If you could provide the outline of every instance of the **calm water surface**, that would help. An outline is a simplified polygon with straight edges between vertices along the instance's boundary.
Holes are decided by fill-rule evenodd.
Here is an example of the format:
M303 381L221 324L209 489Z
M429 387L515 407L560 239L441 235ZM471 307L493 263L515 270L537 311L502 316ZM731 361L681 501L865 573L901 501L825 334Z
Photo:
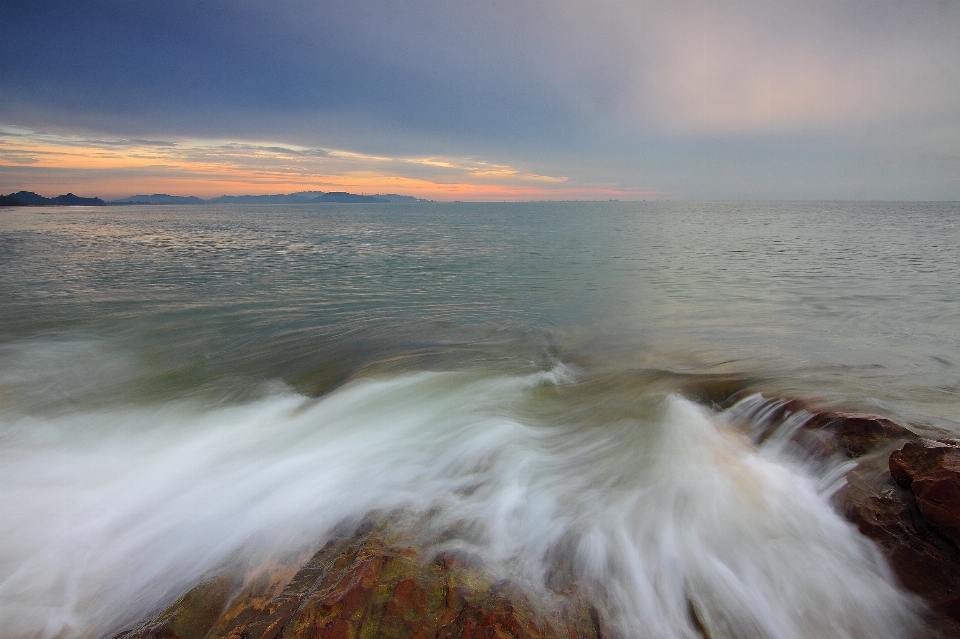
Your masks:
M720 406L736 390L888 415L905 423L960 431L960 205L953 203L606 203L193 206L21 209L0 210L0 613L18 637L94 637L128 625L238 557L259 558L315 544L337 523L378 507L434 511L437 526L473 531L459 540L513 578L537 586L562 547L573 553L581 578L609 586L618 621L627 634L690 637L688 598L715 629L779 637L860 636L911 632L915 604L898 590L874 552L828 505L839 466L816 466L789 451L753 447L735 433L747 409ZM744 488L743 472L764 488Z

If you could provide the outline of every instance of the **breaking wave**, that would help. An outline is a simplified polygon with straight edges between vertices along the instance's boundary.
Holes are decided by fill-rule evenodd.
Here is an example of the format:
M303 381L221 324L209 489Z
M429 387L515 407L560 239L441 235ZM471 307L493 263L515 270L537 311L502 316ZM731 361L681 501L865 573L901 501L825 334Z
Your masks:
M96 637L136 621L231 562L258 561L316 547L342 521L355 521L376 509L424 513L430 530L458 531L444 540L482 557L492 569L535 588L546 586L555 563L565 558L580 581L604 592L616 614L615 623L629 636L696 637L690 607L714 637L834 637L909 636L914 624L914 603L898 590L874 547L832 510L820 475L772 442L756 448L733 424L737 421L677 395L648 397L652 409L586 423L578 416L593 411L603 416L602 399L581 394L574 412L560 398L578 384L574 371L561 365L550 371L526 376L470 372L424 372L355 381L317 400L278 386L255 401L219 406L199 399L94 407L50 414L27 410L0 414L0 609L7 637L55 638Z

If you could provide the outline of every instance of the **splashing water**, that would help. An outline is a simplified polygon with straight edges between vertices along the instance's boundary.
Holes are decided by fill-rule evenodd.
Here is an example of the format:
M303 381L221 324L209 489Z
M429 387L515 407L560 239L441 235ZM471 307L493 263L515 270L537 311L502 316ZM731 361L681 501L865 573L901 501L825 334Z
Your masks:
M577 415L591 412L603 416L602 398L580 399L577 411L567 411L563 394L578 385L571 370L561 365L549 372L517 377L475 372L414 373L357 381L317 400L280 388L246 403L212 406L197 399L97 408L46 415L30 411L0 416L0 605L7 638L96 637L130 624L183 593L206 575L241 557L252 562L316 546L339 523L381 508L430 514L429 528L459 531L449 542L482 557L492 569L531 588L545 588L555 563L565 557L581 582L607 597L625 636L696 637L690 607L713 637L907 637L914 628L914 602L897 588L874 548L832 510L812 469L786 456L774 440L756 448L724 416L676 395L644 398L635 414L584 422Z

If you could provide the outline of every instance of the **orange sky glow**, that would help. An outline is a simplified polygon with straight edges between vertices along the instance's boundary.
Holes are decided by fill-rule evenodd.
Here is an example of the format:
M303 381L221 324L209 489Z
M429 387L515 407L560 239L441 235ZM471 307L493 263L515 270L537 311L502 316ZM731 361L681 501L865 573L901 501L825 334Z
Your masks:
M298 147L289 145L228 141L99 139L43 133L0 126L0 193L29 189L47 196L70 192L85 196L98 196L108 200L139 194L162 193L206 197L287 193L306 190L339 191L367 194L394 193L444 201L455 200L486 201L513 200L643 199L659 197L655 189L623 189L611 184L577 184L565 176L542 175L515 167L469 158L431 157L384 157L337 150Z

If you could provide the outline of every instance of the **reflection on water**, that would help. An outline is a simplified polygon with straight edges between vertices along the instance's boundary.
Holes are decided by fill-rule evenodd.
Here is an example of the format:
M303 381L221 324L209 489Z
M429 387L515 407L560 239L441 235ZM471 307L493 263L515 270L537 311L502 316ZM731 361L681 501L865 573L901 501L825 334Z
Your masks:
M135 207L7 210L0 213L0 578L0 613L15 637L86 637L109 631L177 596L212 569L314 546L333 525L379 507L433 513L428 530L441 531L514 579L542 588L553 565L564 561L613 601L623 628L662 637L691 637L688 599L715 636L909 636L913 604L896 590L870 547L830 509L825 491L838 469L806 465L768 443L757 449L742 437L723 401L746 389L960 430L960 206L953 204L827 203L566 203L556 204Z

